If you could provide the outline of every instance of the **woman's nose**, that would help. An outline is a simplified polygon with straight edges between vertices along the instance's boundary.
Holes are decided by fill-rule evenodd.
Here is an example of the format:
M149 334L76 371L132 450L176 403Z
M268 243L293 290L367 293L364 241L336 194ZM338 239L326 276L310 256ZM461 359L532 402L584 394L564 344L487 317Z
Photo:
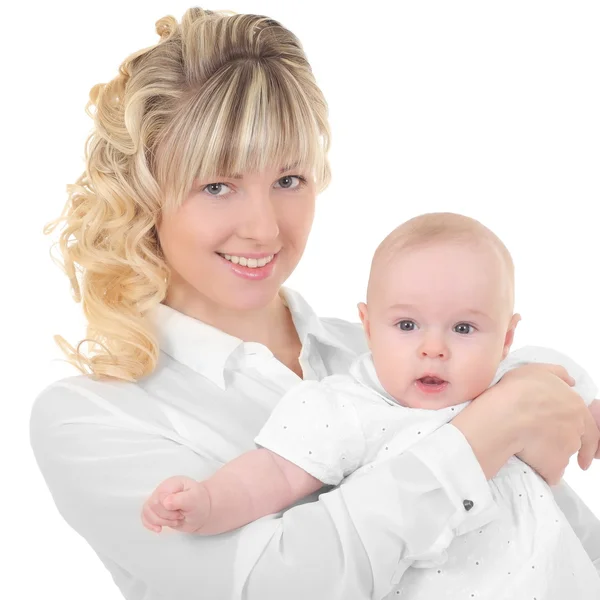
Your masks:
M247 239L251 239L264 244L271 242L279 236L279 231L278 218L272 198L267 194L262 194L256 193L247 199L245 209L240 217L240 223L238 227L238 235L243 238Z

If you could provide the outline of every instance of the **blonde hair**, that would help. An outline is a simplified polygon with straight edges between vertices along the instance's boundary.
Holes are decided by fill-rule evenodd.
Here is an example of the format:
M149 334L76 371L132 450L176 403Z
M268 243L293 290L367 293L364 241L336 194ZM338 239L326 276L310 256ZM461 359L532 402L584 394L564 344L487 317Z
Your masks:
M510 304L514 304L514 262L508 249L499 237L487 227L480 222L468 216L449 212L439 212L419 215L403 223L392 231L378 246L373 256L367 294L368 298L372 282L392 259L396 257L402 252L424 247L438 243L460 243L487 244L497 253L505 267L509 285Z
M86 170L74 184L67 185L68 199L60 217L46 225L44 233L51 233L61 221L65 223L57 244L63 261L57 261L69 278L75 302L81 302L87 325L86 338L74 348L59 335L54 338L70 363L86 375L134 381L153 372L160 352L147 313L165 298L170 275L158 242L156 227L162 212L179 208L197 178L259 171L267 167L297 165L312 172L319 192L327 186L330 176L327 154L330 143L327 106L298 39L278 22L263 16L188 8L180 23L170 15L155 22L160 41L128 56L119 67L119 74L108 83L93 86L85 110L95 123L85 145ZM86 340L89 344L88 357L80 349Z

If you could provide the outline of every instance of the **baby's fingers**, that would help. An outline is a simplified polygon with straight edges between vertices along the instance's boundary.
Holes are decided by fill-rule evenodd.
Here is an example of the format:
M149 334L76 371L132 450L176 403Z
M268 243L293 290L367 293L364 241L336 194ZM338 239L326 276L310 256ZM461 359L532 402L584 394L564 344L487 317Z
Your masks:
M142 523L145 528L156 533L160 533L162 529L162 526L154 523L155 518L146 515L146 510L143 508L141 517Z
M154 513L161 518L168 520L172 520L184 518L182 514L179 510L165 507L163 502L165 498L169 496L169 494L161 494L160 496L154 497L150 499L147 503Z
M179 493L171 494L165 497L162 502L163 506L170 511L176 511L180 510L184 512L188 511L191 507L191 503L189 499L183 491Z
M180 515L174 518L164 518L157 514L149 504L145 504L142 511L142 522L145 527L153 531L160 532L162 527L166 526L174 528L181 524L183 517Z
M168 495L163 498L163 506L172 511L181 511L185 514L198 509L199 507L204 505L206 501L202 486L199 485L194 488L189 489L185 491Z

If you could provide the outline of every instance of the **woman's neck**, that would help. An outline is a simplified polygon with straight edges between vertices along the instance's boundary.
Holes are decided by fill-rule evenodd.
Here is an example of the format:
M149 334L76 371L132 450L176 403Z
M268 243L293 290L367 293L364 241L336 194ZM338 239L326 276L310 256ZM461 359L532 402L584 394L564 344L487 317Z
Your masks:
M269 304L254 310L241 311L233 310L207 302L207 298L196 298L192 300L175 290L170 290L163 303L176 310L221 330L226 333L247 342L256 342L265 345L274 355L291 369L298 373L299 368L298 360L301 344L289 310L281 294L277 294Z

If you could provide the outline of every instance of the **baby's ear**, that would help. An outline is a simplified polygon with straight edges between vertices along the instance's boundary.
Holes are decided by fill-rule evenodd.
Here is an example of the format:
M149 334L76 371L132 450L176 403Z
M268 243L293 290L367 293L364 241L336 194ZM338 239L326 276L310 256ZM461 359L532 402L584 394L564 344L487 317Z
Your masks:
M361 301L357 306L360 318L366 335L367 341L370 345L370 325L368 317L368 312L367 305Z
M515 330L517 326L521 319L520 315L515 313L511 318L505 337L503 351L502 355L502 359L505 359L510 351L510 349L513 343L514 339Z

